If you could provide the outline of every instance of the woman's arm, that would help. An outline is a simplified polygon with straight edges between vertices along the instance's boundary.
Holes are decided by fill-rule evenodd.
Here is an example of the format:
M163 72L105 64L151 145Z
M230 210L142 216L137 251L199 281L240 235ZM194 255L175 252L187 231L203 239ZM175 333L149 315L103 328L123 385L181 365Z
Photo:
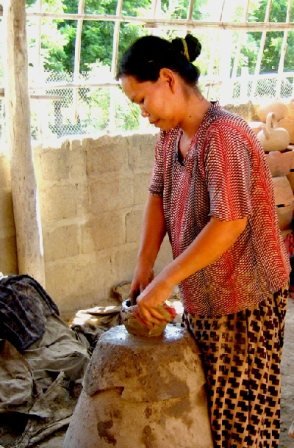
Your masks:
M143 220L143 226L137 260L132 283L130 295L133 303L134 303L137 296L146 288L153 278L153 267L162 242L165 235L166 231L163 209L162 197L153 195L150 194L146 205Z
M245 228L247 223L247 218L240 219L232 221L220 221L219 219L212 217L209 222L203 229L188 248L168 265L161 272L144 290L140 295L137 300L141 317L150 324L156 323L163 318L157 308L158 306L163 304L171 295L173 287L186 278L217 260L222 255L233 245Z

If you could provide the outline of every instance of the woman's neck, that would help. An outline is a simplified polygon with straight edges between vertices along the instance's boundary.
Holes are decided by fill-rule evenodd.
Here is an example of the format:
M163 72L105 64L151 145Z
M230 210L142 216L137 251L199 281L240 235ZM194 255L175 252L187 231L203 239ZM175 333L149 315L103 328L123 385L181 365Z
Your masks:
M185 111L182 122L180 124L181 129L182 129L185 140L191 140L197 131L201 124L205 115L211 104L202 95L197 89L190 94L187 102Z

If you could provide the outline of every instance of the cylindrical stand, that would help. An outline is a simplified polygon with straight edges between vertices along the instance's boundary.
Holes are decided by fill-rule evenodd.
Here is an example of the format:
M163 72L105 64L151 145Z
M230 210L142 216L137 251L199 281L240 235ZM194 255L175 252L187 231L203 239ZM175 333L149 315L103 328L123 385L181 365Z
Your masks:
M64 441L64 448L108 448L112 446L119 448L213 448L205 390L205 379L197 345L191 335L183 329L168 324L161 338L141 338L129 334L123 325L111 329L101 336L95 349L84 379L84 388L76 407Z

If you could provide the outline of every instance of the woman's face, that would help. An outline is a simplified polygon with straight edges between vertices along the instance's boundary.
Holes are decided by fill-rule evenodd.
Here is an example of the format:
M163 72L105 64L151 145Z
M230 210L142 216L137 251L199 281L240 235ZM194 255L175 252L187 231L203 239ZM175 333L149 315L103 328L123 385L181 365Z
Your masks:
M171 80L170 73L161 70L160 76L156 82L147 81L139 82L134 76L124 76L121 78L122 88L128 99L140 107L142 116L148 118L150 123L166 131L178 125L180 121L179 118L179 104L175 100L176 98L174 86L174 79Z

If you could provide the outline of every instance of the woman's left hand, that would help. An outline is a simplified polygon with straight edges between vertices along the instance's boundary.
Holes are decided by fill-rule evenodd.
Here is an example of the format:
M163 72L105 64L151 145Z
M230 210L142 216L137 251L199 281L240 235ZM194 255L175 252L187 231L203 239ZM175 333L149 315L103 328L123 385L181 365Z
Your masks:
M157 277L151 282L137 298L137 303L139 310L140 316L150 328L154 325L159 325L163 322L169 322L172 320L172 316L169 316L169 313L164 310L163 305L165 301L169 299L172 294L172 288L166 284Z

